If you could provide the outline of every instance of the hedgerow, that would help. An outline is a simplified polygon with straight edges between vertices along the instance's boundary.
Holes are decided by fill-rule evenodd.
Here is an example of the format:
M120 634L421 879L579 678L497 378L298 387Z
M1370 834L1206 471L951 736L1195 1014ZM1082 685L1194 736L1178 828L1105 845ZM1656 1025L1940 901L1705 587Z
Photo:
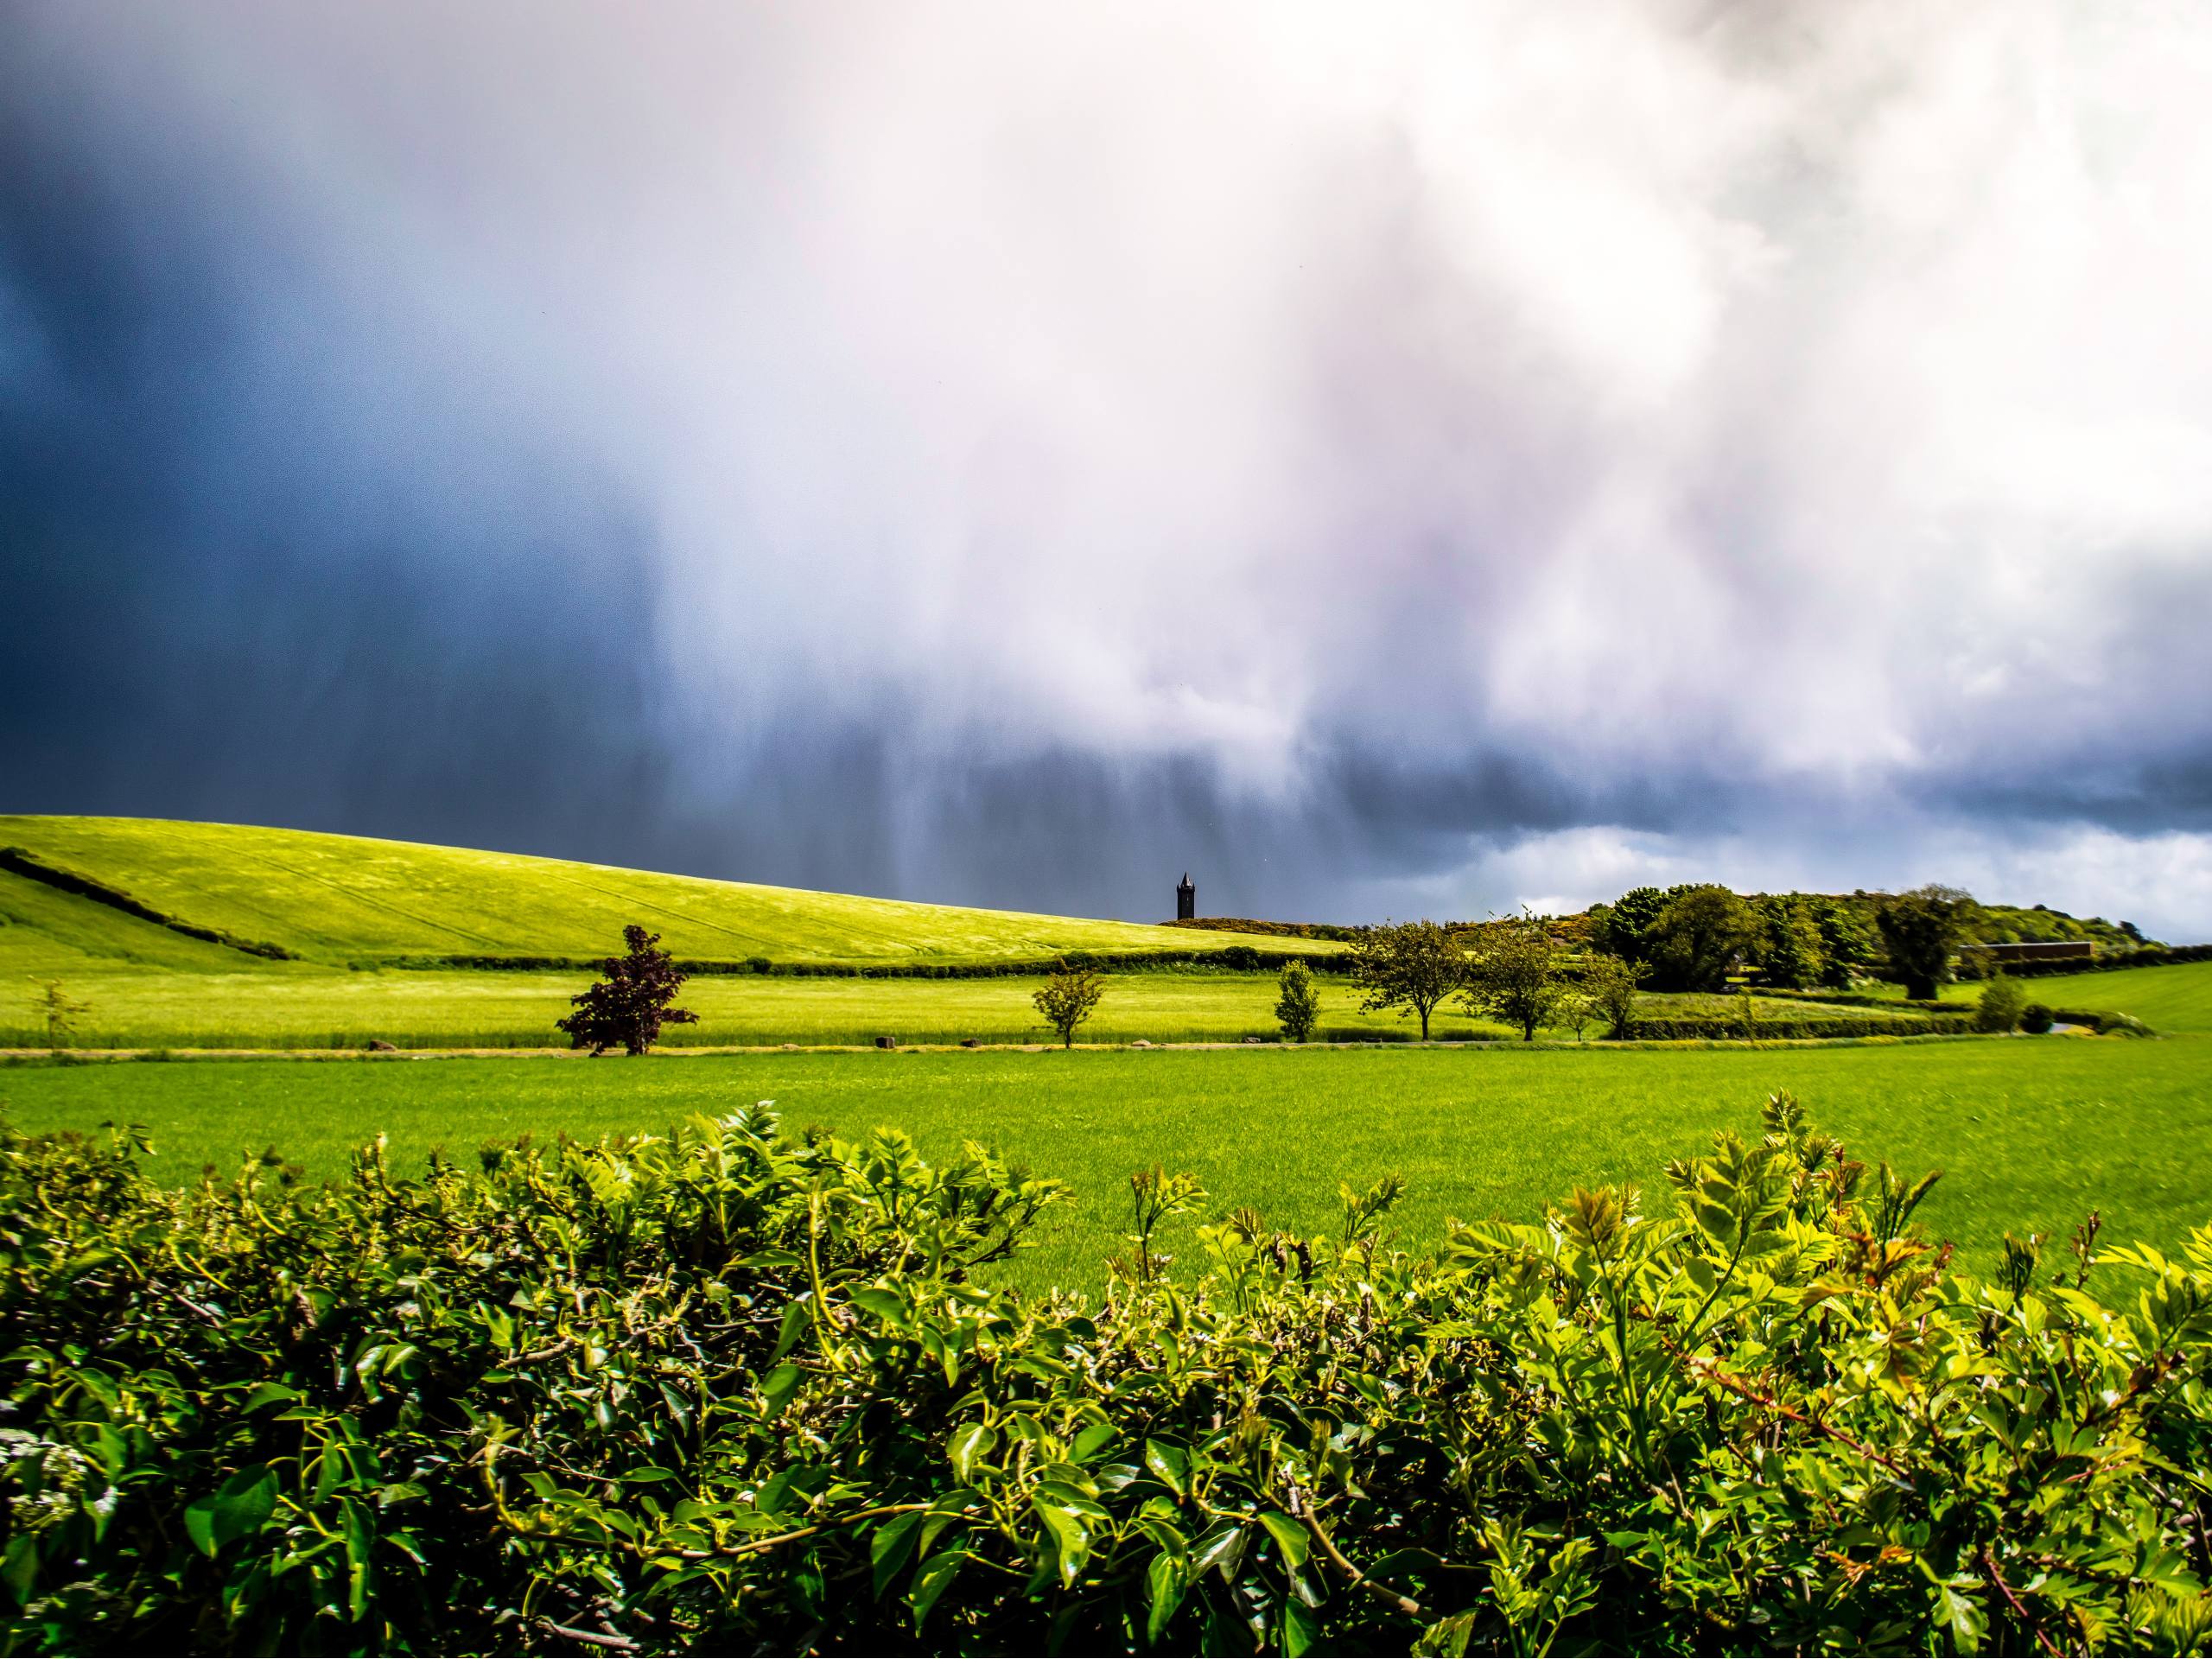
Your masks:
M14 1651L1373 1651L2204 1649L2211 1229L2182 1254L2100 1248L2092 1216L2057 1267L2016 1240L1994 1280L1967 1276L1913 1219L1929 1184L1861 1166L1780 1095L1755 1143L1729 1136L1669 1170L1669 1202L1579 1188L1537 1224L1455 1224L1437 1250L1409 1254L1387 1231L1398 1182L1344 1193L1340 1229L1299 1237L1243 1211L1199 1227L1200 1270L1179 1271L1158 1248L1164 1218L1207 1204L1190 1179L1148 1170L1132 1180L1130 1236L1103 1305L1017 1296L985 1281L1062 1192L976 1148L938 1168L893 1134L861 1144L782 1135L766 1103L653 1137L502 1147L402 1180L372 1145L339 1185L306 1188L271 1157L178 1192L145 1178L137 1136L0 1136L0 1321L4 1321L7 1639Z

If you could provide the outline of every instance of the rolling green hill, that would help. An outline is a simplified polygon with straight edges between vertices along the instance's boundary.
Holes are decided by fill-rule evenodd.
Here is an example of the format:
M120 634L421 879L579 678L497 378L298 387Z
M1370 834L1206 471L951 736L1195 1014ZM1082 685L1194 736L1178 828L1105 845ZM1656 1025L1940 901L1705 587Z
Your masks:
M696 960L943 964L1047 958L1065 951L1185 953L1252 943L1237 936L1133 924L928 905L642 872L572 861L285 830L157 820L0 815L0 847L29 857L47 880L0 868L0 972L62 972L129 963L183 971L287 970L279 951L305 964L375 966L452 958L594 958L619 946L621 926L634 920L658 931L677 956ZM1270 948L1330 951L1330 944L1281 940ZM118 901L170 918L169 926L117 907ZM50 886L54 879L99 890L92 897ZM178 925L231 941L189 937Z

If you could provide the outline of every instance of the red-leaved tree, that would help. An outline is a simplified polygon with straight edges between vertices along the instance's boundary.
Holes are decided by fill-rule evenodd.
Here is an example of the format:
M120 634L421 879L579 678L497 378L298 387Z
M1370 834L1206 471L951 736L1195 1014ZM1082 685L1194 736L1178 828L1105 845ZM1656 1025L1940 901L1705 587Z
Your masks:
M658 949L659 937L634 924L624 927L626 954L604 960L603 978L571 1000L577 1011L556 1022L558 1028L571 1035L573 1047L589 1047L594 1058L619 1044L632 1056L643 1055L658 1038L663 1024L696 1024L696 1016L690 1011L669 1006L687 976L675 967L669 953Z

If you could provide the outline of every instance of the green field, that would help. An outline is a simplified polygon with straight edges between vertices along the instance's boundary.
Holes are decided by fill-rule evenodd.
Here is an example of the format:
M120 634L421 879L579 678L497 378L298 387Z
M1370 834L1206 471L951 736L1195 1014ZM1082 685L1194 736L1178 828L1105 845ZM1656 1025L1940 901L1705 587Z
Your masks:
M518 972L360 971L287 966L281 970L204 974L125 969L69 974L62 982L68 995L86 1006L70 1041L86 1048L359 1047L376 1039L405 1048L547 1046L561 1043L554 1025L590 976ZM666 1030L669 1046L868 1045L878 1034L920 1044L1038 1042L1050 1038L1030 1000L1040 980L1026 976L938 980L702 976L687 983L680 999L701 1023ZM1193 969L1109 973L1105 1000L1082 1036L1087 1043L1227 1041L1274 1033L1275 976ZM1323 1036L1413 1037L1416 1027L1393 1014L1362 1013L1349 981L1322 978ZM0 1047L41 1046L37 976L22 978L0 1001ZM1493 1021L1468 1015L1455 1005L1433 1022L1438 1038L1518 1036ZM1642 999L1649 1014L1739 1012L1733 999L1670 995ZM1803 1003L1758 1001L1758 1012L1783 1018L1815 1011Z
M1155 1160L1201 1175L1216 1211L1249 1203L1276 1221L1311 1230L1330 1225L1337 1183L1402 1170L1413 1185L1402 1217L1410 1239L1433 1241L1446 1215L1529 1214L1573 1184L1633 1178L1664 1204L1661 1167L1725 1126L1749 1132L1768 1090L1792 1088L1864 1156L1950 1170L1926 1213L1985 1267L2005 1230L2065 1230L2097 1205L2114 1236L2170 1241L2212 1216L2211 1103L2203 1039L2007 1039L1779 1050L1260 1049L1235 1051L783 1054L598 1060L548 1058L26 1065L0 1070L0 1091L22 1128L90 1127L108 1117L149 1125L172 1179L274 1145L320 1178L341 1173L348 1147L382 1129L401 1162L416 1167L433 1145L465 1158L487 1138L652 1130L682 1115L772 1097L794 1128L819 1122L848 1135L895 1125L938 1155L979 1138L1071 1183L1078 1197L1020 1270L1024 1281L1096 1284L1097 1261L1117 1244L1128 1172Z
M927 905L642 872L556 860L282 830L156 820L0 816L0 844L118 890L164 914L251 943L271 943L311 963L346 966L456 956L596 957L619 947L623 925L635 920L659 931L672 953L696 960L944 963L1048 957L1060 951L1183 951L1254 943L1240 936L1142 925ZM69 975L130 962L187 971L283 970L286 966L199 941L15 874L0 874L0 972ZM1335 944L1268 939L1268 948L1326 955Z
M2212 1031L2212 963L2034 981L2031 995L2056 1005L2132 1012L2174 1039L2015 1039L1820 1048L1717 1049L1321 1048L1187 1052L779 1052L586 1062L568 1057L14 1065L0 1071L0 1094L25 1128L89 1127L108 1117L149 1124L175 1179L272 1145L321 1178L341 1173L349 1147L382 1129L415 1167L434 1144L466 1156L489 1137L653 1130L681 1114L773 1097L795 1125L905 1128L939 1155L974 1136L1069 1181L1079 1197L1020 1274L1026 1282L1096 1283L1130 1168L1156 1160L1199 1173L1219 1210L1248 1204L1306 1230L1327 1224L1337 1185L1399 1168L1412 1180L1408 1234L1431 1239L1446 1214L1529 1213L1573 1183L1657 1175L1722 1124L1748 1130L1768 1090L1792 1087L1870 1155L1951 1168L1931 1217L1985 1259L2005 1230L2066 1229L2094 1204L2118 1230L2167 1241L2212 1213L2203 1036ZM613 948L623 922L643 918L689 957L884 963L1007 963L1062 950L1187 951L1251 942L1235 935L893 903L486 854L226 826L0 817L0 841L188 923L295 953L282 960L196 938L26 876L0 873L0 1047L41 1042L35 998L50 978L83 1006L73 1044L129 1049L544 1046L584 973L397 967L450 956L592 957ZM696 976L683 994L702 1023L668 1034L692 1047L1042 1042L1030 977L803 977L743 973ZM1273 1032L1274 975L1171 963L1116 971L1087 1041L1224 1042ZM1325 1035L1406 1038L1409 1021L1362 1011L1347 981L1322 976ZM1506 1037L1502 1028L1451 1008L1436 1020L1439 1037ZM1646 1014L1737 1011L1725 998L1649 997ZM1779 999L1757 1007L1779 1018L1814 1010Z

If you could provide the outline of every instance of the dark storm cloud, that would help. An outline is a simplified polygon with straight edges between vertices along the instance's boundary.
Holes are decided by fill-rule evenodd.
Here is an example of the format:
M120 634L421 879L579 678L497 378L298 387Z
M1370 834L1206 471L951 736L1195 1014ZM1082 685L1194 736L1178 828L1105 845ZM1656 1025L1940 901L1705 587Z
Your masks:
M1187 865L1210 910L1343 918L1598 898L1647 876L1865 885L1947 878L2211 931L2212 416L2202 386L2212 147L2196 94L2212 33L2145 8L1618 5L1326 12L657 8L649 22L579 5L387 6L353 14L241 3L157 10L39 0L0 13L0 776L6 808L216 816L493 845L900 895L1149 917Z

